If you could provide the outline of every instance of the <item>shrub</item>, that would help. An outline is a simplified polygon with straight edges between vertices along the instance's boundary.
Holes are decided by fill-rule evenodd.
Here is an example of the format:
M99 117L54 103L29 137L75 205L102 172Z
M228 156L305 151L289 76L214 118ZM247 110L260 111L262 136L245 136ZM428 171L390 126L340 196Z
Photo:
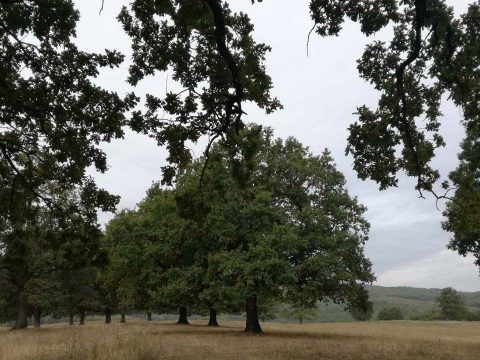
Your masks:
M480 311L468 311L466 315L466 320L469 321L480 321Z
M429 321L437 320L441 320L442 316L440 312L436 310L429 310L424 312L418 313L412 313L409 318L409 320Z
M404 317L401 311L398 307L389 307L383 309L378 313L377 318L379 320L402 320L405 318Z

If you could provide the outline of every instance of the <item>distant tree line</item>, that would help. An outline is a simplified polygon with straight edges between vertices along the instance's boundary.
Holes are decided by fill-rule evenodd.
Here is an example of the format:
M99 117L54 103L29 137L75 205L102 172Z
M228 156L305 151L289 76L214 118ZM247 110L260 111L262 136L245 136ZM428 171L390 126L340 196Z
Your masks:
M377 319L380 320L402 320L405 318L404 317L401 311L398 307L388 307L379 311L377 315Z
M436 299L438 309L432 309L421 312L412 312L408 317L409 320L421 320L425 321L440 320L448 320L462 321L466 320L471 321L480 321L480 310L474 311L469 310L466 305L463 296L456 290L450 287L444 288ZM379 320L402 320L406 318L399 307L393 306L382 308L378 313L376 318Z

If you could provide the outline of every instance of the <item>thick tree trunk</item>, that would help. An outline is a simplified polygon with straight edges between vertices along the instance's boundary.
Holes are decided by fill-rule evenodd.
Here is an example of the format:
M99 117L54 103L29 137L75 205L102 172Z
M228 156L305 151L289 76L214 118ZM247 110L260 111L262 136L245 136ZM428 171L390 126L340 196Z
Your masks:
M112 314L110 309L106 309L105 312L105 324L110 324L111 322L111 316Z
M187 325L189 324L187 316L188 316L187 312L187 308L184 306L180 306L179 309L179 319L177 323L178 324L183 324Z
M34 321L34 328L40 328L41 324L41 309L37 307L34 310L34 315L33 313Z
M152 321L152 313L151 312L147 312L147 321Z
M251 296L246 299L246 323L245 332L250 333L263 333L259 322L258 313L257 300L256 296Z
M80 313L80 320L79 325L85 325L85 310L81 310Z
M16 316L16 320L14 328L16 330L23 329L27 328L28 305L26 299L26 295L22 289L20 292L19 290L17 297Z
M120 321L121 323L125 323L126 321L125 315L123 312L121 315L121 320Z
M69 325L74 325L74 316L73 314L69 314Z
M208 326L219 326L218 322L217 321L217 310L213 309L215 308L210 308L209 313L209 319Z

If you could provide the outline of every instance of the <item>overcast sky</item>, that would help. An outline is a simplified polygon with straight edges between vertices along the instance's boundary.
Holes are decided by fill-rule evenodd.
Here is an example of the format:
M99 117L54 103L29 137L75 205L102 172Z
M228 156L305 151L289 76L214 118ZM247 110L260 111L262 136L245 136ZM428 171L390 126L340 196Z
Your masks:
M462 291L480 291L480 277L471 257L464 258L446 249L450 235L441 229L442 216L432 198L420 199L413 189L415 181L402 177L398 188L380 192L374 182L358 180L352 168L352 159L345 156L347 126L356 120L353 114L357 106L365 104L375 106L378 96L371 86L359 78L356 68L356 61L362 54L365 44L373 40L362 37L356 24L346 23L340 37L323 38L312 34L307 57L306 46L307 35L312 25L308 15L308 0L292 0L288 1L266 0L260 4L252 5L250 0L231 0L233 10L247 12L255 25L255 38L257 42L264 42L273 47L267 59L267 70L274 82L273 94L283 103L284 109L268 116L249 106L247 120L273 127L275 134L280 137L294 136L319 155L325 147L330 149L340 170L347 176L349 192L358 197L360 202L368 207L367 217L372 226L371 235L366 248L366 254L372 260L379 285L390 286L442 287L452 286ZM120 69L103 71L97 81L102 86L122 94L134 90L140 96L151 93L161 96L165 94L167 74L161 74L141 82L135 90L125 83L130 55L130 41L115 18L122 5L127 5L129 0L105 0L104 11L99 15L101 0L74 0L82 16L77 31L77 43L82 50L102 52L105 48L120 50L128 59ZM160 169L165 163L165 150L156 146L155 142L141 135L128 132L124 140L104 145L110 167L108 173L95 176L99 185L122 197L120 208L132 207L143 198L147 188L161 177ZM447 103L443 108L444 118L442 131L449 146L439 152L435 164L445 177L456 165L458 145L463 133L459 123L461 115L458 109ZM466 9L469 0L449 0L459 14ZM201 148L195 147L196 156L201 155ZM102 215L102 222L108 220L110 215ZM376 35L376 39L389 35L385 33Z

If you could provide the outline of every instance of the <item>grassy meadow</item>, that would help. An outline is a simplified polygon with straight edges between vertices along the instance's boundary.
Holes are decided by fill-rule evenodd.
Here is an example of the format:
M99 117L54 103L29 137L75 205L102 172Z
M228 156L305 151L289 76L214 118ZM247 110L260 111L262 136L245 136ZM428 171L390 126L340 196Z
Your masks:
M89 322L86 326L48 325L40 329L29 329L22 331L11 331L4 328L0 330L0 360L78 360L91 359L100 360L209 359L388 359L443 359L447 360L478 359L480 352L480 322L411 322L407 321L385 322L310 324L299 325L266 323L262 324L265 334L255 336L243 334L243 322L227 321L218 328L209 328L204 321L194 321L191 326L177 325L171 322L158 321L150 322L131 320L125 324L115 323L108 325L98 322Z

